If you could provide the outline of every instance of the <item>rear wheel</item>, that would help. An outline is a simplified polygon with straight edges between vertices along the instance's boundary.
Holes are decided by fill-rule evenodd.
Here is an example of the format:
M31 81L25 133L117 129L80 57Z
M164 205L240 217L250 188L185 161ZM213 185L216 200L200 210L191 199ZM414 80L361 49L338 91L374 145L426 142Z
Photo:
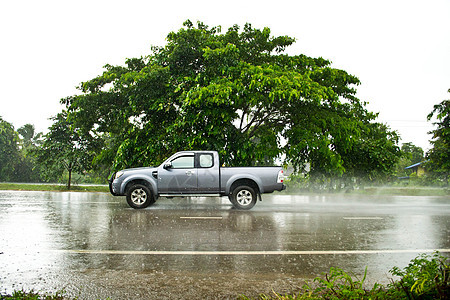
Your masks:
M130 187L127 191L126 198L127 198L127 202L132 208L139 209L145 208L154 203L155 201L153 196L150 190L147 186L140 184L135 184Z
M239 187L235 188L229 198L231 202L234 206L235 208L245 210L251 209L256 203L257 199L257 195L254 189L248 186L237 186Z

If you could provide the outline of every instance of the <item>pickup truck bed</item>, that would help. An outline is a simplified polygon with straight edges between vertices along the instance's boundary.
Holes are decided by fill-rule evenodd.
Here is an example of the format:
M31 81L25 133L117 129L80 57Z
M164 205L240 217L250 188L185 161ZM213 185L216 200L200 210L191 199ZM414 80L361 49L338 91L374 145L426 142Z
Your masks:
M281 169L282 168L274 166L272 167L220 167L221 181L221 186L226 188L227 182L233 181L233 177L236 177L245 174L250 178L256 182L260 182L259 188L259 193L271 193L277 190L282 190L284 186L277 182L278 174ZM226 194L230 192L229 189L222 189L223 193Z

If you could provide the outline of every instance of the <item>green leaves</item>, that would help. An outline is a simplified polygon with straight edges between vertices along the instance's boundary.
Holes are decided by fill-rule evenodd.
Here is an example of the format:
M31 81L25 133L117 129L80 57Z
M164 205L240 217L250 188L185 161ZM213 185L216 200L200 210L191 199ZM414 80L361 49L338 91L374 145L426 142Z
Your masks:
M390 270L390 273L395 276L401 277L400 281L390 284L391 291L397 287L398 291L394 296L411 299L447 299L450 291L450 260L436 252L432 255L422 254L414 259L403 269L395 267Z
M426 154L426 158L430 161L427 162L427 168L434 173L433 175L444 182L444 184L448 186L448 182L450 171L450 104L450 100L443 100L442 102L434 106L433 110L427 117L429 121L435 116L438 121L434 123L437 127L436 129L430 132L433 136L431 143L434 147Z
M74 127L72 122L67 119L67 113L64 111L53 118L54 123L49 129L49 133L45 135L45 139L42 147L37 150L37 159L40 164L47 166L44 176L61 176L65 170L69 172L68 188L70 189L72 172L84 172L92 168L92 161L94 157L94 151L97 142L88 134L84 133L81 129Z
M15 179L14 171L17 163L20 157L18 145L19 139L18 134L16 133L12 124L3 120L0 116L0 173L1 181L9 181Z

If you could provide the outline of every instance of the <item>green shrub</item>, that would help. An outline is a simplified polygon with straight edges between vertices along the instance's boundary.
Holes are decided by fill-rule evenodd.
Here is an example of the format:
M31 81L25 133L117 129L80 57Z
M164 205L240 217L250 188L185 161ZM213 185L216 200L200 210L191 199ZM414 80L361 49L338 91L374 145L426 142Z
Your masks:
M449 299L450 291L450 269L448 259L436 252L432 256L423 254L413 259L407 267L402 270L396 266L389 271L392 275L401 277L399 281L394 281L386 287L377 283L370 289L364 288L364 283L367 273L367 267L361 280L356 279L339 268L330 268L329 273L325 273L323 277L318 277L314 279L314 288L307 284L303 286L298 294L287 295L282 295L274 292L274 296L264 295L260 295L259 299L264 300L274 299L281 300L309 300L328 299L332 300L375 299ZM242 299L248 300L249 298L242 296Z
M450 291L450 268L449 259L440 255L439 253L434 253L432 256L424 254L421 255L412 260L408 266L401 270L397 267L392 268L390 271L391 275L402 277L399 281L393 282L389 285L390 290L397 291L397 295L410 299L449 299Z

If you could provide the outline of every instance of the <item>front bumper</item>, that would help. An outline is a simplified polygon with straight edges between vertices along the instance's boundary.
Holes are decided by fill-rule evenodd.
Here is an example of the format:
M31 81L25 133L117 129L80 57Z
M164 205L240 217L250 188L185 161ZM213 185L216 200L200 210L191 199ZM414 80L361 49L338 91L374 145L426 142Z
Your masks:
M117 190L113 183L114 181L114 177L115 179L116 172L114 172L108 181L109 185L109 189L111 194L114 196L119 196L119 193L118 195Z

